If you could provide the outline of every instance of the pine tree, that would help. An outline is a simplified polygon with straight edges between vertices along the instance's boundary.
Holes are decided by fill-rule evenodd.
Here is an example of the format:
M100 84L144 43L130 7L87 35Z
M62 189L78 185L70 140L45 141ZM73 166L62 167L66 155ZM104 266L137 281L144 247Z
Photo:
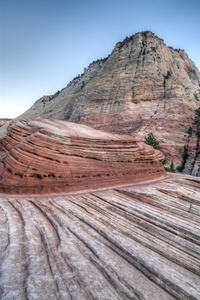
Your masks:
M185 164L188 157L189 156L188 151L188 146L186 145L184 145L184 149L183 158L184 164Z
M145 139L144 143L145 143L149 145L153 146L154 150L155 149L161 150L163 148L159 145L160 143L156 138L152 132L148 134L148 137L145 137Z
M174 165L174 163L172 159L170 166L171 172L175 172Z

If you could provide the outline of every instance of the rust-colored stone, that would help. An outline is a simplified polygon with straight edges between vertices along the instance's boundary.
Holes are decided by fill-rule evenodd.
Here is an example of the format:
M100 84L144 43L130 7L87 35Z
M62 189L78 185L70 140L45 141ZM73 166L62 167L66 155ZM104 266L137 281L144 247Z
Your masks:
M125 185L156 180L161 178L168 177L161 162L164 158L162 153L143 143L138 143L136 138L124 135L115 135L96 130L83 125L54 120L22 119L23 120L13 121L8 128L7 136L1 140L1 145L4 155L1 155L0 184L0 192L28 194L35 193L49 193L72 192L98 189L102 188Z

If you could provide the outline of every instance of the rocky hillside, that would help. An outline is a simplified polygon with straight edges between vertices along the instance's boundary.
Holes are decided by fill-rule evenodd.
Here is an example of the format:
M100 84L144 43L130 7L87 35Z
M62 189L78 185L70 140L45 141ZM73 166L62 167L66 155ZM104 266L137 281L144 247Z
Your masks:
M188 57L184 50L176 50L165 45L164 41L156 36L151 32L138 33L122 42L117 43L112 53L105 59L92 63L83 74L70 82L66 88L52 96L46 96L38 100L29 110L24 113L23 117L45 118L65 120L78 123L86 124L94 128L116 133L140 136L141 141L150 131L160 140L169 165L173 159L176 168L179 164L185 173L196 175L200 175L199 122L194 111L200 107L200 74L196 66ZM184 145L186 149L184 155Z

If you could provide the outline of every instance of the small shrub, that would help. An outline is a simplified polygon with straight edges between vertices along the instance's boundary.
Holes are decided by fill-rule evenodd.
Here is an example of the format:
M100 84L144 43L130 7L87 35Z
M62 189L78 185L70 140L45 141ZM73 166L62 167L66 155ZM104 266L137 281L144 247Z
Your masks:
M184 168L184 166L182 164L181 166L177 166L176 169L178 172L182 172Z
M164 167L164 168L167 172L171 172L171 168L169 167Z
M174 165L174 163L172 159L170 166L171 172L175 172Z
M199 108L195 110L195 113L198 118L200 118L200 106Z
M168 80L171 75L171 73L168 69L167 75L163 75L164 79L163 83L165 86L166 80Z
M167 172L173 172L174 173L175 172L174 165L173 161L171 161L170 167L164 167Z
M199 101L198 97L196 93L194 93L194 96L197 101Z
M191 136L193 131L192 127L190 126L187 133Z
M184 151L183 156L183 160L185 163L189 155L188 152L188 146L186 145L184 145Z
M182 172L182 170L183 170L186 163L186 161L189 155L188 150L188 145L184 145L183 157L182 155L183 158L182 165L177 167L176 169L178 172Z
M149 145L153 146L154 149L160 150L163 148L158 144L160 143L156 138L152 132L148 134L148 137L145 137L145 139L144 143L145 143Z

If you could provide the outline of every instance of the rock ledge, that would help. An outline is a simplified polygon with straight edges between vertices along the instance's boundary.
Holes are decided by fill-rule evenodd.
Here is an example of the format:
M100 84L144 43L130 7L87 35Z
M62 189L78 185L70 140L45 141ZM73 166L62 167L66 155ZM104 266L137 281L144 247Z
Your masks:
M150 181L168 177L164 169L161 162L164 158L162 153L143 143L138 143L136 138L124 135L115 135L96 130L86 126L62 121L51 120L21 119L23 120L14 121L9 125L7 136L1 140L1 146L4 153L1 158L0 178L0 192L7 193L19 193L23 194L73 192L91 190Z

